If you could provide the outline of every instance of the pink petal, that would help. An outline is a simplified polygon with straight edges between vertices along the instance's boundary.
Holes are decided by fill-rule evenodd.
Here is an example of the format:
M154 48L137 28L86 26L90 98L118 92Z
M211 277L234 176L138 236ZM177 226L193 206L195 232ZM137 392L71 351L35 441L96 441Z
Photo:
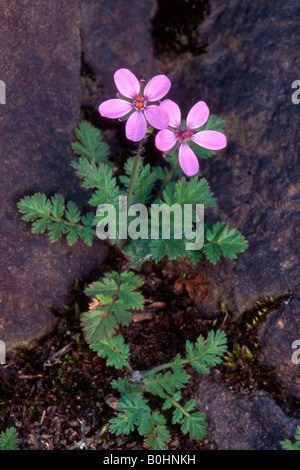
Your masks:
M191 149L186 143L182 143L180 146L179 151L179 163L182 169L187 176L192 176L196 174L198 172L199 168L199 163L197 158L194 153Z
M136 111L131 115L127 121L126 126L126 135L128 139L133 141L136 142L141 140L145 135L147 131L147 124L144 116L141 111Z
M180 128L181 126L181 114L179 106L174 102L171 100L166 99L168 100L164 100L160 105L160 108L166 110L169 116L169 124L171 127Z
M134 99L139 93L140 85L138 80L133 73L129 70L124 68L116 71L114 75L114 80L117 87L119 91L123 96L128 97Z
M220 132L211 130L205 130L197 133L192 136L191 139L193 141L199 145L207 149L214 150L219 150L225 148L227 144L226 136Z
M188 114L186 125L187 123L187 128L191 129L200 127L206 123L208 119L209 115L209 110L205 102L203 101L199 101L193 106Z
M158 149L162 151L162 152L167 151L172 148L175 144L177 139L176 140L176 135L172 131L165 129L158 132L155 139L155 144Z
M118 118L123 116L129 112L132 108L132 104L124 100L120 99L111 99L104 102L99 106L99 110L100 114L104 117L113 118Z
M169 124L169 117L167 112L163 109L158 106L153 105L155 106L150 106L146 107L144 111L146 118L150 124L152 126L157 129L165 129Z
M170 81L165 75L158 75L154 77L153 77L147 84L144 90L144 96L147 102L148 101L157 101L164 97L168 92L171 86L171 82Z

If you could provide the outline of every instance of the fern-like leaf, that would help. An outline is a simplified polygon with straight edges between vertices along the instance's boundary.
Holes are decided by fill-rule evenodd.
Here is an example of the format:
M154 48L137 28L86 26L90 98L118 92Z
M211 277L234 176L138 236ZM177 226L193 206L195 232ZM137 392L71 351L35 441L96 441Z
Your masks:
M93 125L86 121L82 121L79 125L75 132L76 138L77 136L77 141L72 143L71 146L74 153L86 159L91 162L101 162L105 161L107 156L109 152L109 147L106 143L102 141L101 131L93 126Z
M146 390L154 395L157 395L165 399L165 392L172 395L177 390L184 388L190 377L185 371L184 369L178 369L174 371L169 371L163 374L161 373L157 374L151 373L146 377L144 379Z
M178 181L176 183L172 181L168 184L163 192L163 201L169 205L176 203L182 206L185 204L203 204L207 206L216 206L216 201L210 189L208 182L205 178L200 179L197 177L193 177L188 181L184 178L182 178Z
M143 296L135 289L142 285L142 280L137 276L130 272L124 272L119 275L116 271L106 274L103 280L92 283L86 290L86 294L95 299L96 306L82 316L82 324L87 342L90 343L101 341L107 336L113 335L118 323L128 325L131 319L131 309L143 309Z
M210 367L214 366L222 362L222 358L227 349L227 339L226 334L222 331L216 331L218 332L211 331L205 340L202 335L199 336L195 344L194 344L186 340L186 347L187 357L190 362L191 366L195 368L199 372L206 373L210 373Z
M113 380L111 383L112 388L116 389L117 390L123 395L139 394L144 390L139 385L129 382L128 377L123 377L125 378L118 378L117 380Z
M133 430L135 426L144 430L149 419L151 410L147 404L147 400L142 399L139 395L126 395L121 398L118 405L116 409L118 413L116 417L113 417L110 421L110 431L118 435L123 434L127 435Z
M32 233L41 233L48 232L51 243L55 242L65 233L69 245L73 245L80 237L87 245L91 246L95 234L93 228L93 213L88 213L81 216L80 212L77 206L73 201L69 201L66 207L64 197L60 194L56 194L48 200L45 194L37 193L31 196L26 196L18 202L18 210L23 214L22 219L28 222L32 222Z
M132 195L131 199L131 203L137 203L146 204L150 202L151 198L151 193L157 178L155 171L151 171L151 168L149 164L143 165L142 161L139 159L137 166L134 182ZM124 167L125 175L119 177L121 182L125 187L128 190L130 182L130 178L132 174L135 159L132 157L127 160Z
M166 450L166 443L171 437L170 433L166 426L166 418L157 411L154 411L151 415L150 419L146 422L144 427L140 426L139 429L139 433L147 437L145 441L147 447L151 450Z
M90 348L94 351L101 357L108 357L106 362L107 366L113 366L117 369L122 369L128 365L128 360L130 355L130 351L129 346L125 344L122 336L105 337L100 341L90 344Z
M225 222L218 223L212 226L208 225L205 230L205 241L203 249L209 261L213 264L217 262L222 254L227 257L231 259L235 259L237 257L237 253L242 252L248 247L248 243L244 237L240 232L235 229L229 230Z
M195 412L188 415L184 415L181 426L182 434L189 434L190 439L201 440L206 436L207 432L207 428L206 415L200 412Z
M116 207L119 201L119 197L122 193L114 176L112 171L107 164L103 163L98 164L91 162L84 158L79 158L78 161L73 161L71 165L76 171L76 175L83 180L81 185L85 188L94 190L93 194L89 202L91 206L96 206L107 203L107 204L111 204Z
M16 431L14 427L11 427L0 433L0 450L18 450L18 436Z

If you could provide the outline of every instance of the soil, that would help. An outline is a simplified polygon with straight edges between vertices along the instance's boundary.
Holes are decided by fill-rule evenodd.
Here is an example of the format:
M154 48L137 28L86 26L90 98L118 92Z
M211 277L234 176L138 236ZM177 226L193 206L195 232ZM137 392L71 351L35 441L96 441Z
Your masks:
M21 449L57 449L144 450L143 438L134 432L127 437L111 435L108 429L108 420L113 417L118 395L110 385L112 380L122 376L123 372L109 367L89 349L83 337L80 325L80 316L87 308L89 300L84 294L85 282L76 279L73 289L73 303L61 312L56 312L57 324L52 333L33 343L29 349L20 349L8 355L7 364L0 369L0 390L1 396L0 431L14 425L19 433ZM263 389L268 391L290 417L298 417L297 403L288 398L276 382L273 372L258 365L254 330L247 326L257 317L257 311L247 312L241 321L235 324L231 313L221 309L219 317L214 319L200 318L199 312L191 298L191 291L180 286L181 280L187 287L189 279L174 270L172 265L155 265L149 261L138 274L144 278L143 294L146 300L144 311L134 314L130 327L120 329L132 351L131 364L135 371L143 371L170 360L178 353L184 354L186 338L193 342L201 334L206 335L213 328L224 328L229 336L229 351L234 350L236 344L247 345L253 356L250 360L242 354L233 360L234 366L226 364L218 367L218 379L230 389L247 400L253 390ZM217 449L212 433L202 442L192 441L182 435L178 426L169 425L172 437L168 444L170 450L186 450ZM189 370L191 378L182 396L187 400L196 395L201 378L195 371ZM155 410L159 404L159 400L150 397L150 403ZM272 310L270 300L265 303ZM164 412L170 424L168 412Z

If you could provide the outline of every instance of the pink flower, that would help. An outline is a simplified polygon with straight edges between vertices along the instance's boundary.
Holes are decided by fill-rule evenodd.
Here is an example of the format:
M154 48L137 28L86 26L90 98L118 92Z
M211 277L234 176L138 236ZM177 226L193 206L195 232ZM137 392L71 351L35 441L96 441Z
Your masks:
M199 171L199 164L198 159L190 147L187 142L190 141L194 142L200 146L212 150L218 150L226 147L227 142L225 135L220 132L211 130L205 130L197 132L196 129L202 126L207 122L209 115L209 110L205 102L199 101L193 106L188 114L186 122L186 127L183 131L181 128L181 113L177 104L170 100L165 100L161 103L160 107L168 112L170 121L168 129L161 130L156 136L155 143L157 148L166 154L169 154L179 146L179 163L182 169L187 176L193 176Z
M140 141L145 135L147 131L148 123L155 128L160 129L165 129L169 123L169 119L167 111L158 106L159 100L163 98L168 92L171 86L170 80L164 75L158 75L154 77L146 84L144 80L139 81L132 72L127 69L118 69L114 75L114 79L116 86L120 93L117 94L118 98L105 101L99 107L99 112L103 117L114 118L122 118L127 119L126 128L126 134L127 138L133 141Z

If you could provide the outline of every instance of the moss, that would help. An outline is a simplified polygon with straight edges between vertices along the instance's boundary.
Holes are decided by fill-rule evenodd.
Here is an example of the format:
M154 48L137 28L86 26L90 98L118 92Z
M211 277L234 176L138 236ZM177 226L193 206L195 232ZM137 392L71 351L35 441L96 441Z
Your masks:
M249 389L259 387L271 393L275 399L281 400L283 396L283 392L277 381L275 374L275 370L264 367L259 363L259 358L260 350L257 339L258 328L264 323L271 312L278 309L282 303L289 296L281 296L277 298L269 297L262 300L257 300L253 308L246 311L237 319L235 319L234 313L227 313L228 320L224 324L224 328L228 336L229 347L225 356L224 365L227 375L236 382L240 382L244 381ZM224 303L220 308L224 311Z

